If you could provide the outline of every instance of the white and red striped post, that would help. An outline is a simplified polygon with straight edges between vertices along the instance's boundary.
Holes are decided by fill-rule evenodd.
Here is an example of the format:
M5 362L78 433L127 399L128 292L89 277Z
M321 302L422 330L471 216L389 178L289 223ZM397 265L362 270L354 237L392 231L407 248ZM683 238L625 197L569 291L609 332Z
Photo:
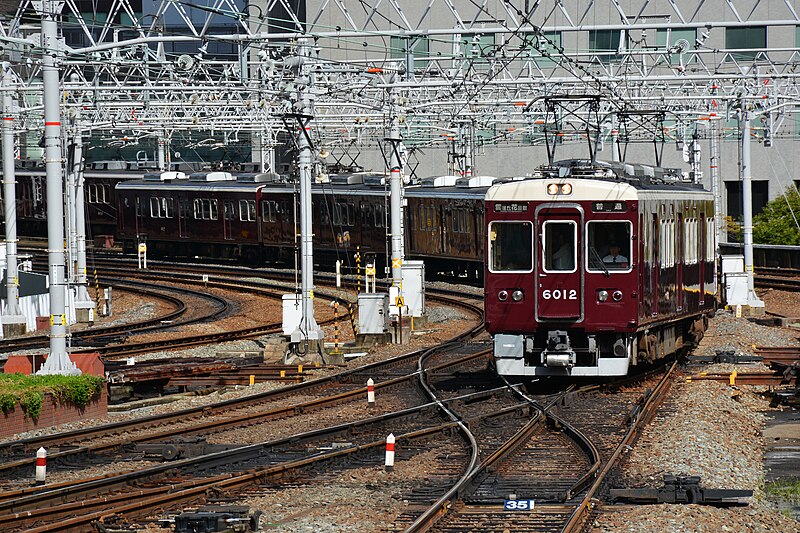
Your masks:
M46 474L46 462L47 452L44 447L40 447L37 451L36 457L36 461L35 476L36 484L45 484Z
M395 450L395 436L390 433L386 438L385 461L385 471L393 471L394 464Z
M367 395L368 407L375 407L375 393L374 380L370 377L367 382Z

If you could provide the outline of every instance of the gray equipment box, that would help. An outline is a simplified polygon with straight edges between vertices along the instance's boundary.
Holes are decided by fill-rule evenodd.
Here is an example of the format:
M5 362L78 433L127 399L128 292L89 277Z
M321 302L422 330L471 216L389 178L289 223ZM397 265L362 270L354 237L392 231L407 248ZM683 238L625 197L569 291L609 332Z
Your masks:
M358 295L358 332L362 335L379 335L384 334L387 330L388 308L388 295L379 293L363 293Z

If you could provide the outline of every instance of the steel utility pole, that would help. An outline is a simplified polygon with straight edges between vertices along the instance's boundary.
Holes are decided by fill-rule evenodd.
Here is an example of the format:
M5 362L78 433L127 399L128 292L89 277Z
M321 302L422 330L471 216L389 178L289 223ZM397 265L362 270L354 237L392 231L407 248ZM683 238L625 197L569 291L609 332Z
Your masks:
M303 358L311 358L323 355L324 333L316 322L314 315L312 200L311 192L312 178L312 145L310 137L310 124L313 117L313 74L310 63L310 51L307 39L299 39L297 54L297 100L295 104L299 126L297 139L300 188L301 254L301 318L297 329L291 333L289 352L287 358L293 355Z
M26 333L26 318L23 314L19 304L18 266L17 253L16 209L14 135L14 124L13 101L11 93L11 81L12 71L9 63L4 62L2 66L2 86L4 90L2 94L3 117L2 132L3 180L4 207L6 235L6 296L7 304L6 313L1 317L4 337L15 335L22 335Z
M758 298L754 290L753 224L752 205L752 185L750 140L751 132L751 112L750 105L745 98L740 98L741 140L741 161L742 183L744 258L744 264L747 282L747 294L746 305L750 307L750 315L763 315L765 306L764 302Z
M402 285L402 266L404 258L403 201L403 165L401 156L402 144L402 137L400 132L398 106L396 94L393 90L390 94L390 130L388 140L391 150L389 163L390 167L390 225L392 285L401 289Z
M84 194L84 175L82 134L81 130L82 124L80 119L76 117L75 124L72 175L74 183L75 242L77 260L75 286L75 305L77 321L85 323L94 321L96 303L90 298L87 287L86 234L86 219L88 215L85 211Z
M57 63L58 49L58 31L56 19L63 7L64 2L59 0L44 0L32 2L41 18L42 32L42 66L45 133L44 137L48 219L48 252L50 311L50 354L38 374L56 374L69 375L80 374L80 371L71 360L66 350L66 325L65 300L66 290L65 277L63 189L60 110L59 101L59 72Z

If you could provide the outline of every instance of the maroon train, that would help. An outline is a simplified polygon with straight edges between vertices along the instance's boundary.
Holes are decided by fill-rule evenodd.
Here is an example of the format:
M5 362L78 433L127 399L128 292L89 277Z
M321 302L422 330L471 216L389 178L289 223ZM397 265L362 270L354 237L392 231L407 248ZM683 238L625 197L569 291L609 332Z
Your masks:
M678 173L653 167L573 161L542 168L533 179L496 185L488 190L485 200L488 243L485 279L486 329L493 335L496 366L500 375L528 378L543 375L578 376L610 376L627 374L630 366L662 358L702 338L709 314L715 310L716 285L713 196L702 188L682 182Z
M282 262L293 265L297 244L299 203L298 185L267 174L241 174L237 176L224 172L196 173L189 176L169 172L149 175L144 179L118 183L116 187L118 210L117 236L127 251L134 251L140 241L146 241L149 253L160 255L241 258L253 264ZM483 199L488 188L486 178L459 179L443 176L405 189L406 258L425 258L427 273L446 273L476 280L482 278L484 247ZM388 198L384 175L368 173L333 175L327 183L316 183L312 186L314 249L315 262L332 269L333 260L339 259L351 265L357 246L365 262L371 257L379 269L386 266Z

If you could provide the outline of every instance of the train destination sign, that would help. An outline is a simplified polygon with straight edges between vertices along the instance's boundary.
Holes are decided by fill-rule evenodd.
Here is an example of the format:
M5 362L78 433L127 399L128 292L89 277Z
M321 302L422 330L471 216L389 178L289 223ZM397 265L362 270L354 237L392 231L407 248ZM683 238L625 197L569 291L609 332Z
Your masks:
M599 202L592 202L592 212L627 212L627 207L626 202L622 201L603 201Z
M494 207L494 211L500 213L519 213L528 211L528 207L527 203L495 203Z

